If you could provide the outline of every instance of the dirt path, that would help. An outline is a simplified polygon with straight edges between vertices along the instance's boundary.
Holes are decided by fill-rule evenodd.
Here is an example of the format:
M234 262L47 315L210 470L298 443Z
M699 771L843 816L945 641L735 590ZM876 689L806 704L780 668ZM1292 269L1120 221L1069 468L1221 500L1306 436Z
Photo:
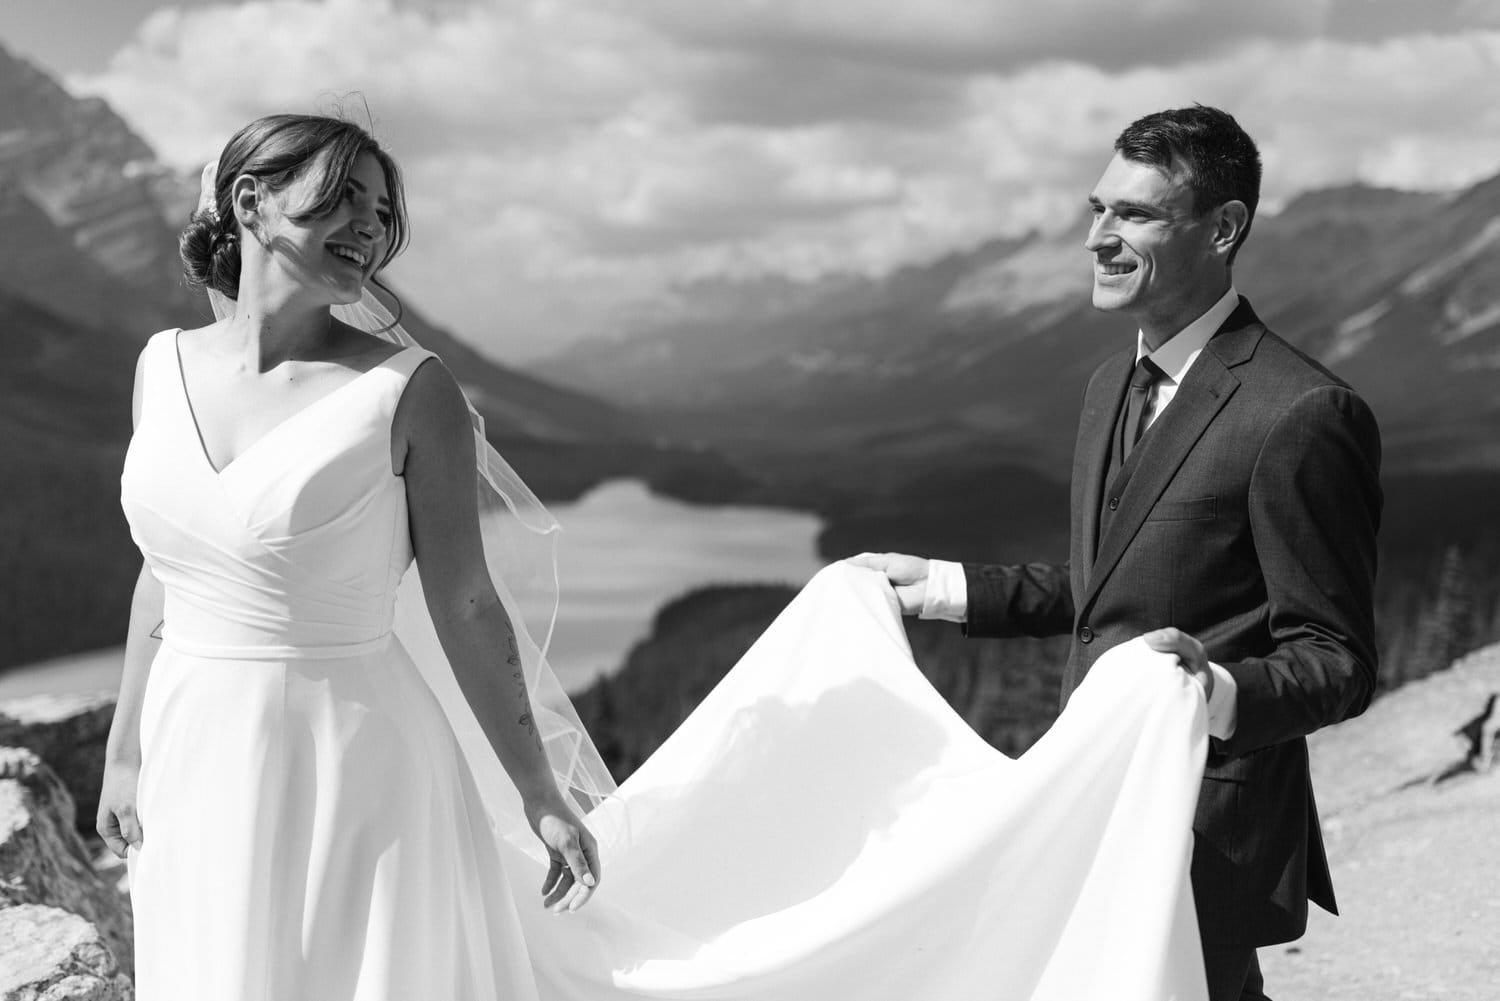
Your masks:
M1452 730L1482 710L1487 694L1500 691L1500 648L1490 648L1466 658L1451 669L1381 698L1365 715L1313 736L1313 767L1342 917L1335 918L1314 907L1306 936L1297 943L1261 950L1269 993L1279 1001L1495 1001L1500 998L1500 766L1485 774L1464 773L1432 786L1426 780L1460 758ZM1500 729L1500 713L1487 728Z

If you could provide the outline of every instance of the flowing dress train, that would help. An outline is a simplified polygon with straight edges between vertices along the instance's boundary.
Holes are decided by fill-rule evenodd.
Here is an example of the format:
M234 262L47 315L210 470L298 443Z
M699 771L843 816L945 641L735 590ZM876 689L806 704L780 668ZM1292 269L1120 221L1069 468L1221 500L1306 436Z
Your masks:
M1206 710L1200 688L1174 661L1136 640L1105 655L1047 734L1020 758L1010 759L981 740L932 688L913 663L894 596L881 574L836 563L820 572L684 724L588 819L604 840L604 884L587 908L562 920L519 904L541 995L553 1001L624 1001L641 997L791 1001L1201 1001L1206 995L1189 875L1192 818L1207 748ZM528 889L540 868L512 884Z

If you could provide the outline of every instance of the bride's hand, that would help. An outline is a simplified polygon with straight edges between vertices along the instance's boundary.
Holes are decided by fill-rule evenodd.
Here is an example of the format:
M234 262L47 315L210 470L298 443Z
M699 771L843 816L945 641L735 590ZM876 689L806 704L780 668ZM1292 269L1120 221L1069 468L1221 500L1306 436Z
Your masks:
M527 809L527 814L533 830L545 845L549 858L549 866L542 888L544 906L556 912L575 911L584 905L597 887L601 873L596 841L591 833L559 797Z
M113 854L122 859L127 857L129 846L140 847L143 840L143 833L136 811L136 801L139 772L139 765L121 763L106 764L102 783L99 806L96 816L96 831L105 842Z

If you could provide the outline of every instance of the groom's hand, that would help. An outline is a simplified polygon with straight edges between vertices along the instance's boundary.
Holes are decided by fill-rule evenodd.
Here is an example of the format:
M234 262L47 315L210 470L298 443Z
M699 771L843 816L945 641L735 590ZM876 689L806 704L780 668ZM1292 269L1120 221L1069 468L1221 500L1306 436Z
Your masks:
M1142 638L1153 650L1177 656L1180 666L1196 679L1203 688L1205 699L1211 699L1214 687L1214 678L1203 645L1195 638L1171 626L1144 634Z
M926 597L929 568L929 559L909 555L889 553L864 553L846 560L850 564L876 570L885 574L896 593L902 613L906 615L916 615L922 611Z

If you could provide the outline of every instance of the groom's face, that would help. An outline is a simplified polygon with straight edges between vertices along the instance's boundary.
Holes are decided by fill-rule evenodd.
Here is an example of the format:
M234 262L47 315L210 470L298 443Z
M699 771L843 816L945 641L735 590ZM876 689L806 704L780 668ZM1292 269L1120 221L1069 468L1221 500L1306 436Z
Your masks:
M1182 312L1194 310L1195 293L1209 280L1216 258L1209 252L1213 230L1209 218L1195 216L1193 193L1181 168L1165 170L1115 155L1089 197L1093 217L1085 247L1094 257L1093 305L1100 310L1124 312L1138 319L1143 328L1156 327L1172 331ZM1183 319L1182 326L1194 319L1195 313Z

